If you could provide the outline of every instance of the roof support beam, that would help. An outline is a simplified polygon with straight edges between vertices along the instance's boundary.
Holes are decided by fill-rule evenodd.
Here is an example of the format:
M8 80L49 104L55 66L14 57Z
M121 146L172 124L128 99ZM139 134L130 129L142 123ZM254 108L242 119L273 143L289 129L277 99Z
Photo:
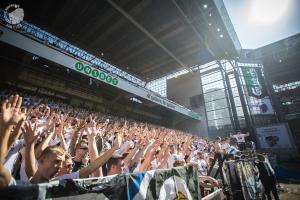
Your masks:
M134 19L124 10L118 5L113 1L111 0L105 0L112 6L117 10L127 19L133 24L141 31L150 39L165 52L171 57L182 67L186 69L190 72L192 73L194 72L179 59L170 51L159 41L148 31Z
M184 20L190 27L193 31L200 41L201 43L199 44L204 44L207 49L212 56L215 57L216 57L214 53L210 48L208 44L205 42L204 38L200 35L198 31L193 24L186 15L184 11L182 9L177 3L175 0L172 0L172 2L177 9Z

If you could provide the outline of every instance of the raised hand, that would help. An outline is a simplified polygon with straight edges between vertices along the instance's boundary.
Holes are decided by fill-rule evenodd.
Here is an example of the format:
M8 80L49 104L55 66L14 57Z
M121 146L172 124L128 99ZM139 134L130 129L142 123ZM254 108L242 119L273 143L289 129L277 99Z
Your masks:
M38 133L36 133L37 126L36 123L33 129L30 123L26 123L25 126L25 132L24 137L26 145L30 145L36 141L40 136Z
M97 124L95 120L96 119L91 116L89 116L89 123L86 129L86 130L88 134L88 136L92 137L96 137L97 136L99 132L97 128Z
M9 99L5 100L2 104L2 110L0 118L1 122L1 125L7 126L8 125L15 125L21 120L25 120L26 116L26 109L21 109L22 99L23 98L18 95L11 95Z
M114 142L114 147L119 148L120 148L121 144L122 146L123 135L120 133L118 134L117 135Z

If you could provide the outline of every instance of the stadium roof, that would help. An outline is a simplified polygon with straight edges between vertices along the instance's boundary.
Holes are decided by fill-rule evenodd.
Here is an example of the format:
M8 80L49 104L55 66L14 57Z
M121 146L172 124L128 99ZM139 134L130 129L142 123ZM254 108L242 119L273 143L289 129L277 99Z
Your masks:
M272 84L282 84L294 82L300 80L300 68L299 64L300 50L300 34L295 35L263 47L256 49L254 54L256 58L263 61L264 68L267 73L270 80Z
M88 0L84 1L76 0L50 0L36 1L21 1L17 3L24 9L25 15L24 19L33 24L118 67L125 71L138 77L147 82L161 77L184 68L189 68L196 65L201 65L216 59L237 57L240 45L222 0L207 1L187 0L170 0L166 1L154 0L100 0L94 1ZM3 1L0 8L5 8L5 4L9 5L10 1Z

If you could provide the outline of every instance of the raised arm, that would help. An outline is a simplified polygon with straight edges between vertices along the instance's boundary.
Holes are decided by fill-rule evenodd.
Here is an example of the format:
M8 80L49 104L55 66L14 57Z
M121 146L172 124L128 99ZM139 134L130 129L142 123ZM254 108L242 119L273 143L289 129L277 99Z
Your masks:
M131 163L133 157L135 156L139 149L139 146L137 145L135 145L135 148L131 150L131 152L127 155L125 159L123 160L124 166L130 167L132 163L132 161Z
M88 142L89 154L91 161L93 161L98 158L98 153L96 141L96 136L97 138L98 132L96 127L96 123L91 117L90 119L90 123L87 128L88 138Z
M19 138L22 133L22 128L24 125L24 120L21 120L15 127L12 133L10 134L8 142L8 149L10 149L10 148L15 141Z
M148 170L148 169L150 166L150 164L156 151L157 147L156 145L152 145L152 149L150 146L148 149L146 153L145 154L144 158L145 158L143 162L140 166L139 172L140 170L141 172L144 171Z
M24 122L21 121L25 120L26 115L25 111L20 109L22 102L22 97L19 97L19 95L15 95L6 100L2 103L0 117L0 187L3 187L8 186L12 178L10 174L3 164L5 158L7 154L8 148L8 142L11 131L13 127L17 125L17 126ZM13 140L12 143L14 142Z
M108 150L102 155L92 162L87 166L81 169L80 169L79 173L79 177L82 178L86 178L97 169L106 163L111 157L115 151L115 150L119 148L122 142L122 136L120 135L119 134L115 140L114 145L111 149Z
M60 145L66 152L68 151L68 147L65 141L64 134L63 136L64 127L64 123L65 123L63 119L60 120L60 125L56 131L57 131L57 134L60 140Z
M35 162L36 162L35 152L34 145L35 141L39 138L39 134L36 133L36 128L37 128L36 124L34 128L28 123L26 123L24 137L26 145L25 150L25 170L26 174L28 177L32 177L35 173L37 169L36 168Z
M96 136L97 138L98 132L96 127L96 123L95 120L90 117L90 123L88 129L87 127L88 139L88 147L90 159L91 163L99 157L98 152L96 141ZM102 176L102 170L98 169L92 174L97 177L100 176Z
M49 132L48 133L47 137L37 146L35 150L36 154L35 154L37 158L39 158L43 150L47 148L45 147L48 147L50 141L54 134L55 130L55 125L53 122L52 129L50 130L46 129L45 131Z

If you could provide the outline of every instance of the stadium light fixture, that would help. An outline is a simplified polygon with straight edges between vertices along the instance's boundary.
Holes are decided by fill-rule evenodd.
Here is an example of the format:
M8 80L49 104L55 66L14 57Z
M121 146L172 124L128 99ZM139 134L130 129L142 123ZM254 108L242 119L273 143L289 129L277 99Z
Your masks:
M217 31L220 32L220 28L217 28Z
M204 4L203 7L205 9L209 6L206 4Z
M224 37L223 34L220 34L220 38L223 38Z
M266 25L271 25L278 21L279 20L286 14L290 4L290 0L253 0L251 3L249 12L249 19L254 22L259 24Z

